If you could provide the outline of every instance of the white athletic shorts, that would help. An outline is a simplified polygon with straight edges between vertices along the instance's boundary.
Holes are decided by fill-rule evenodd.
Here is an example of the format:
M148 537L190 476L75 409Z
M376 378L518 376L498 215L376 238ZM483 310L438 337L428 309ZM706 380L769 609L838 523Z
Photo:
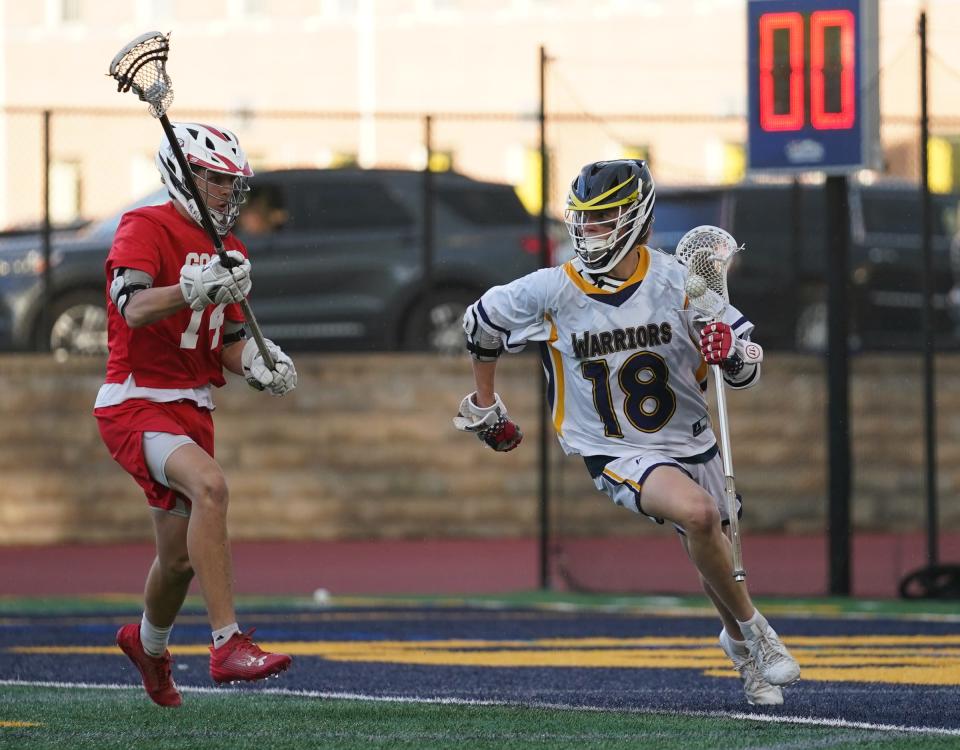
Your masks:
M706 460L682 461L654 451L623 458L614 458L605 464L601 472L593 476L595 486L610 497L614 503L646 516L661 525L664 520L645 513L642 507L642 491L643 483L654 469L661 466L676 467L707 491L717 505L723 524L728 524L722 459L718 452ZM742 513L739 494L737 500L738 519ZM676 527L681 533L683 528Z
M173 451L185 444L196 442L186 435L157 432L143 432L143 450L145 463L152 478L157 482L170 488L165 472L165 464ZM177 495L176 507L167 512L176 515L190 517L190 507Z

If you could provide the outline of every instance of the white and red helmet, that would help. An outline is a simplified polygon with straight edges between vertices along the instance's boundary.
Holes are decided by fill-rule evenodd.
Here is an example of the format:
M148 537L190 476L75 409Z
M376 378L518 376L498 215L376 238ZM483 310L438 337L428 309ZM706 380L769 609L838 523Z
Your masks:
M254 174L235 134L228 130L198 123L172 123L173 131L193 174L200 193L203 197L215 228L221 236L227 234L235 223L249 187L248 178ZM165 136L156 155L156 164L172 199L178 202L198 224L202 224L199 209L184 180L183 173ZM210 173L232 176L233 180L226 196L223 189L211 188Z

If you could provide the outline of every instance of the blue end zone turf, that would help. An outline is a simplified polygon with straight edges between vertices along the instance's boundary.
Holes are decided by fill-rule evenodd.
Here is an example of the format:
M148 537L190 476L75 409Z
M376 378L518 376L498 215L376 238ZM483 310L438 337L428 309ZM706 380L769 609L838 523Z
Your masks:
M292 653L295 664L278 680L270 680L264 687L411 699L450 699L674 712L748 713L916 727L960 728L960 703L956 699L960 676L960 626L954 618L928 619L862 618L857 619L769 618L803 667L803 680L785 689L785 706L753 709L746 703L738 679L716 643L720 624L710 617L600 611L591 608L459 606L437 605L308 608L241 612L241 627L257 626L257 639L265 648ZM139 685L138 675L113 643L118 626L140 619L138 611L1 617L0 681ZM183 613L173 633L174 677L180 686L213 687L207 671L208 628L203 614L193 611Z

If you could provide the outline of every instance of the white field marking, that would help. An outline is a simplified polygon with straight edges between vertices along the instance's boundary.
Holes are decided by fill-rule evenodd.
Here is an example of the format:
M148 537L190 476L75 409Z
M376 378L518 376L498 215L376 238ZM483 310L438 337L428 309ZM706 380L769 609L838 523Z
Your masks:
M586 706L576 706L539 702L408 696L388 696L341 692L332 692L275 688L265 688L245 692L270 695L318 699L334 699L389 703L500 707L592 712L598 713L613 712L644 714L667 714L675 716L743 720L774 724L787 724L919 734L933 734L951 736L960 736L960 729L885 724L799 716L779 716L738 712L679 710L668 711L643 708L606 708ZM140 685L117 684L75 683L51 681L0 680L0 686L14 686L69 689L142 690ZM229 692L229 688L199 687L177 685L181 692L222 695Z

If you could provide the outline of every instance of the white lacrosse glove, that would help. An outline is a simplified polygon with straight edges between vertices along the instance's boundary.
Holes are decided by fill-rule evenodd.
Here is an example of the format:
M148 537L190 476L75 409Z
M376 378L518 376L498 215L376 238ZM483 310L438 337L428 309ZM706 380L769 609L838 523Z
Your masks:
M241 362L244 376L248 384L256 390L267 390L271 395L281 396L293 390L297 384L297 373L291 358L269 339L265 339L266 346L275 363L275 369L271 370L267 366L260 351L255 339L247 340L241 352Z
M452 420L455 428L462 431L475 433L479 438L495 451L504 452L514 449L522 441L523 435L517 424L509 419L506 408L499 395L495 393L495 403L488 407L478 407L474 401L475 392L465 397L461 402L457 416Z
M229 268L224 267L219 255L215 255L206 265L184 265L181 269L179 285L184 298L192 310L199 311L212 304L224 304L240 302L248 296L252 285L250 277L251 263L239 251L231 250L226 252L230 258L238 262L236 266Z

